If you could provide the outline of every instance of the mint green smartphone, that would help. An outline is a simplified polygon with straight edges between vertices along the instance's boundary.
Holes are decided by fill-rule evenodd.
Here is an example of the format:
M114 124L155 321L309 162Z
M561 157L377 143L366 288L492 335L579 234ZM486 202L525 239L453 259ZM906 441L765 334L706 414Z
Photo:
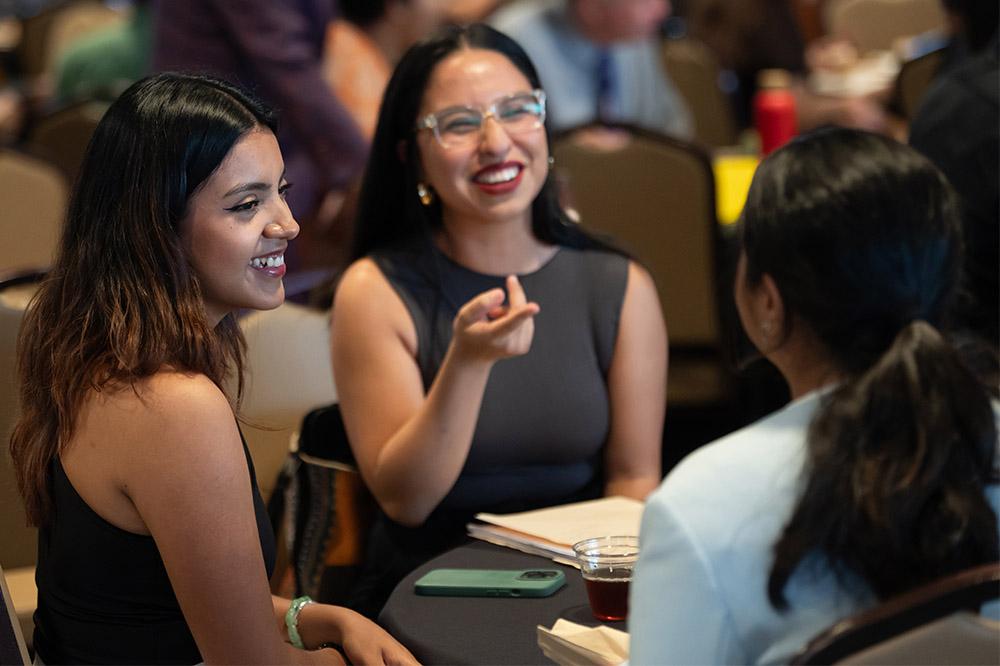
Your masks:
M422 576L415 584L416 594L436 596L493 597L546 597L552 595L566 583L563 571L550 569L495 570L477 569L435 569Z

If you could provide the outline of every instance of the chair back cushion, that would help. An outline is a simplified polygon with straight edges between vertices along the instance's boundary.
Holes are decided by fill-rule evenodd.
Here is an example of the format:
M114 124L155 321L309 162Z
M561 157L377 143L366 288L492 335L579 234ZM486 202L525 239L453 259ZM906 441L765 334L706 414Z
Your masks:
M58 244L66 210L68 191L65 179L57 169L41 160L9 150L0 150L0 205L3 238L7 239L0 250L0 271L24 268L47 268L53 260Z
M996 621L973 615L985 606L987 614L995 618L1000 597L1000 562L993 562L964 570L944 577L887 600L872 608L841 620L815 637L793 660L794 664L858 663L926 664L997 664L1000 653L1000 626ZM988 653L988 661L978 660Z
M954 664L977 665L995 665L1000 663L1000 622L975 615L968 612L959 612L922 626L895 637L852 655L837 663L876 666L886 664L907 664L911 666L928 666Z
M926 54L903 64L897 78L897 92L901 109L905 118L910 120L914 118L924 96L934 79L944 58L944 50L937 50Z
M716 226L714 180L707 155L696 146L632 128L622 130L622 141L596 145L587 138L587 130L571 133L556 142L554 148L557 168L566 182L572 206L578 211L582 226L600 234L606 234L645 265L655 280L673 345L715 347L719 344L718 304L716 298Z
M247 343L245 387L240 412L244 434L256 468L263 498L269 497L278 473L288 453L290 439L301 423L304 415L312 409L336 400L329 350L329 312L286 302L276 310L255 312L241 319L240 324Z
M0 442L8 443L14 425L19 414L16 366L16 341L23 317L29 287L33 292L37 282L4 289L0 286ZM13 466L7 445L0 448L0 506L4 508L0 513L0 563L9 570L20 567L33 566L36 560L37 546L37 529L27 527L22 500L16 486ZM6 298L8 292L18 291L18 298Z
M829 0L824 8L828 33L851 40L862 53L875 50L891 50L896 39L915 35L935 29L945 32L946 20L941 0Z

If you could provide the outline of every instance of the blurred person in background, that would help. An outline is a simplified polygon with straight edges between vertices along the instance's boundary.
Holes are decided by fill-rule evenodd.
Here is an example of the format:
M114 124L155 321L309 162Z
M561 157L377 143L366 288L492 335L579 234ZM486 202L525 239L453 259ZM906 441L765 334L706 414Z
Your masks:
M737 122L744 128L752 126L752 101L757 90L759 72L768 69L783 69L794 75L791 91L795 94L798 125L801 132L829 124L876 131L886 131L887 119L883 103L877 96L825 96L810 91L805 82L810 61L823 61L843 51L837 46L818 41L815 54L808 52L789 0L678 0L678 10L687 34L705 43L718 57L720 66L731 73L728 91L733 102Z
M382 96L396 62L411 45L429 35L440 24L442 0L339 0L340 18L332 22L328 28L323 63L324 76L339 99L350 112L368 140L373 136Z
M289 203L296 217L303 221L302 258L290 257L293 270L303 261L309 262L310 245L332 222L343 203L347 191L359 178L367 156L367 143L353 119L322 76L322 56L327 27L335 15L335 0L240 0L153 0L154 44L152 62L153 71L171 70L209 73L248 87L276 108L284 120L279 138L286 161L289 180L297 184L289 193Z
M152 45L152 25L148 0L136 0L132 5L129 16L119 24L85 35L69 46L60 56L56 65L55 86L55 100L60 106L83 100L113 100L126 88L148 72Z
M476 22L485 21L491 13L495 11L501 6L512 1L510 0L441 0L440 4L444 14L445 21L449 24L461 25Z
M982 53L989 47L997 33L1000 16L1000 4L993 2L985 2L981 0L941 0L947 22L947 41L944 60L938 71L939 76L949 72L967 59Z
M997 3L974 0L945 0L945 5L956 32L951 44L966 55L949 58L922 100L910 129L909 143L929 158L944 172L958 192L962 200L965 261L963 287L955 306L957 323L989 344L995 353L1000 345L1000 183L1000 37L997 26L1000 7Z
M632 124L680 138L690 138L694 129L685 103L663 69L659 33L670 12L670 2L666 0L526 0L505 6L490 18L490 23L519 42L535 63L548 95L552 128L557 131L594 121Z

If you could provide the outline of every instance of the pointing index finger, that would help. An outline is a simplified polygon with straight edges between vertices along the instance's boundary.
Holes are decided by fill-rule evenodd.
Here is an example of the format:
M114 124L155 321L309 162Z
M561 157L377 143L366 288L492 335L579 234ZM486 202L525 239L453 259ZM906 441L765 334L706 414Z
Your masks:
M526 295L516 275L512 275L507 276L506 283L510 308L517 308L527 303Z

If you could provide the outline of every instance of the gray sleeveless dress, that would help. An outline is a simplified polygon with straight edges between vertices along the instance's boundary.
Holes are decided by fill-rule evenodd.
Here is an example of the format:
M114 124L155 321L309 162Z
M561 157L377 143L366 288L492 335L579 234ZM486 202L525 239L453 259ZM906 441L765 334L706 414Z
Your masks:
M602 451L609 429L607 374L611 361L627 279L628 259L608 251L562 248L539 270L519 277L528 298L540 304L531 349L526 355L495 363L488 381L469 456L456 483L422 527L406 529L380 514L369 541L366 568L352 598L352 606L370 616L376 615L396 583L416 566L465 539L465 525L480 511L503 513L555 505L599 496L602 488ZM460 307L477 294L504 285L504 276L484 275L462 267L435 248L423 251L382 251L371 257L401 298L411 317L417 333L417 361L426 390L431 385L450 342L454 317Z

